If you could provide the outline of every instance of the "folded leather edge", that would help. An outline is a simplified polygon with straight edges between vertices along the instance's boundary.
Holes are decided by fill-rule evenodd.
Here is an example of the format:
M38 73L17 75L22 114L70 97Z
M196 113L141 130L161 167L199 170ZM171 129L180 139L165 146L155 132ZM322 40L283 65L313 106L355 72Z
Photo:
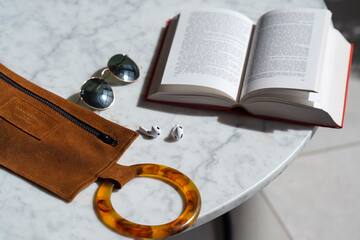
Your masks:
M126 166L120 165L115 162L115 163L111 165L102 172L99 177L100 179L109 180L113 183L114 183L114 188L117 189L121 188L125 184L136 176L136 173L131 166Z

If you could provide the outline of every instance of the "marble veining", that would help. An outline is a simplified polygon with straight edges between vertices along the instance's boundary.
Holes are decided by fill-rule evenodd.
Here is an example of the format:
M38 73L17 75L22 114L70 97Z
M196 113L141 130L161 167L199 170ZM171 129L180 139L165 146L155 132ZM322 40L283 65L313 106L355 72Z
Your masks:
M202 208L197 225L207 222L239 205L281 173L313 133L313 128L274 121L267 121L242 114L235 114L150 103L143 100L141 93L158 40L161 29L168 19L184 8L195 7L223 7L245 13L254 20L267 10L282 7L324 7L322 0L274 0L264 1L242 0L235 1L197 0L146 1L140 0L116 1L63 1L57 0L9 1L1 0L0 5L0 62L37 84L65 98L74 99L84 81L100 68L105 66L109 58L116 53L126 53L141 66L141 77L137 83L114 87L116 101L111 109L98 113L103 117L135 130L141 125L148 128L154 123L162 127L163 135L153 141L139 137L120 160L122 164L130 164L148 162L167 165L178 169L194 180L202 195ZM0 239L75 239L119 239L124 238L108 230L97 218L93 209L93 196L98 184L93 184L81 192L71 203L67 204L7 171L0 169ZM113 194L114 207L126 217L134 221L147 224L159 224L175 218L181 209L181 201L173 189L159 182L140 179L127 184L121 191ZM181 122L185 132L184 139L176 143L164 141L172 127Z

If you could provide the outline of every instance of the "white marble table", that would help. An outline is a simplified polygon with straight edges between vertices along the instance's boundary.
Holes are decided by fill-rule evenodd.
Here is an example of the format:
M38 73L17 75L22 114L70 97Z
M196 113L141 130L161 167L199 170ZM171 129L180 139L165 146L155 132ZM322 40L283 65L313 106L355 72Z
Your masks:
M268 9L283 7L324 7L322 0L280 0L258 1L249 0L229 1L204 0L190 1L179 0L153 1L134 0L124 1L15 1L2 0L0 4L0 62L39 85L65 98L72 96L77 93L81 85L94 72L105 65L109 57L116 53L127 53L142 67L140 80L134 84L114 87L116 102L111 109L98 113L106 118L135 130L141 125L146 126L157 124L162 127L163 135L155 140L138 139L121 159L121 164L130 164L148 162L164 164L178 169L192 178L199 188L202 196L202 208L197 225L207 222L239 205L270 182L283 171L311 136L314 129L280 122L262 120L245 115L203 110L198 110L144 102L140 94L158 39L160 31L167 19L175 15L183 7L222 7L242 11L255 20ZM93 184L78 195L74 201L68 204L3 169L0 169L0 239L47 239L121 239L122 237L106 228L96 217L92 201L97 184ZM112 197L116 209L131 220L147 224L159 224L175 218L181 209L181 200L172 188L154 180L139 179L130 183ZM164 141L168 132L176 123L182 123L186 134L182 141L175 143Z

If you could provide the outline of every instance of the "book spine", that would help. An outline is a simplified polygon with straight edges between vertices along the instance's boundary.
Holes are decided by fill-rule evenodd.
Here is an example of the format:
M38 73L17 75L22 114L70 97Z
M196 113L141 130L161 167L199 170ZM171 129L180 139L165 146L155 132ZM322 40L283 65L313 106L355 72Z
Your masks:
M343 128L344 124L345 114L347 102L348 95L348 91L350 75L352 63L353 58L353 54L355 45L353 44L351 44L350 55L349 63L348 67L347 80L345 91L344 105L342 117L342 122L340 128Z

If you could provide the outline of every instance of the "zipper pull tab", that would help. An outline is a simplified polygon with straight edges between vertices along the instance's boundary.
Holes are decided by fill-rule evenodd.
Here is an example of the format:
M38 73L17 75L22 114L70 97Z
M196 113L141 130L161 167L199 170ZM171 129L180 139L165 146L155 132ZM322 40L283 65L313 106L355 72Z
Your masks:
M108 135L104 134L99 134L101 135L96 136L105 143L113 146L117 146L118 145L118 141L114 139Z

